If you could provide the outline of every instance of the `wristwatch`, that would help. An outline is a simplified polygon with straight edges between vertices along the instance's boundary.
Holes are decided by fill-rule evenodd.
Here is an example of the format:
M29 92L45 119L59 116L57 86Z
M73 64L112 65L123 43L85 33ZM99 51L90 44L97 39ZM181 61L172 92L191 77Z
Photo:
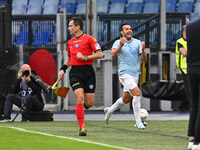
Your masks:
M85 61L87 61L88 57L89 56L85 56Z

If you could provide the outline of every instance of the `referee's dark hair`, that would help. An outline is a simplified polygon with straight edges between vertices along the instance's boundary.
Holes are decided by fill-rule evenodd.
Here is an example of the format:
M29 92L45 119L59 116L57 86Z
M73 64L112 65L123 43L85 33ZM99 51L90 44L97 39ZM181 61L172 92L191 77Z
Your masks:
M75 27L76 26L79 25L81 30L83 30L83 22L82 18L78 17L74 17L72 18L68 21L72 21L73 19L74 22Z
M122 25L121 23L120 30L121 32L123 30L123 26L126 25L131 25L127 23L123 23Z

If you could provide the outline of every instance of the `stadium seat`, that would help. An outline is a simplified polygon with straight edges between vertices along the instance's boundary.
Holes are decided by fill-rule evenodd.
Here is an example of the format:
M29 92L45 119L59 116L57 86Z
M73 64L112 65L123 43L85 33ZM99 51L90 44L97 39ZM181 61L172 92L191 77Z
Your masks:
M12 8L12 15L25 15L26 13L26 6L24 5L13 5Z
M65 5L71 3L73 3L75 5L76 4L76 0L62 0L60 5L62 9L63 8L64 8Z
M67 3L65 6L66 10L66 13L69 14L74 14L76 9L76 5L73 3Z
M177 0L166 0L166 12L176 12L176 8Z
M112 4L116 3L125 4L126 4L126 0L112 0Z
M43 10L43 14L46 15L53 14L57 14L58 10L58 5L47 5L45 6L44 6Z
M0 0L0 4L3 6L6 6L7 4L7 0Z
M53 6L57 5L58 7L59 1L60 0L45 0L44 5L45 7L46 5L48 6L55 5Z
M166 44L171 46L175 45L174 35L172 31L171 30L167 30L166 33Z
M35 36L35 39L32 44L34 46L39 46L45 44L47 44L50 40L50 35L51 37L50 32L46 31L38 31Z
M193 10L193 3L191 2L180 2L179 4L178 2L177 12L192 12Z
M130 3L135 2L139 2L143 3L145 1L141 0L128 0L127 5Z
M86 0L78 0L77 4L78 2L78 4L85 3L86 5Z
M17 45L18 45L22 44L27 45L29 40L29 35L27 31L23 31L19 32L19 34L17 36L16 46Z
M127 7L126 13L128 14L141 13L142 13L143 3L139 2L131 2L133 3L129 3Z
M30 0L28 5L38 5L42 6L44 2L43 0Z
M179 4L181 2L193 2L193 4L195 0L179 0Z
M112 14L123 14L124 12L124 4L116 3L112 3L110 7L110 9L109 13Z
M28 5L27 14L28 15L41 15L42 10L42 6L40 5Z
M16 39L16 35L13 31L12 33L12 44L15 45Z
M160 10L160 4L158 3L145 3L144 8L143 14L144 13L158 13Z
M51 32L49 31L53 32L55 24L55 22L51 21L41 21L38 26L38 30L41 31L48 31Z
M19 6L25 5L25 7L28 3L28 0L13 0L12 3L13 7L15 5L16 6L21 5Z
M193 12L191 16L191 21L197 20L199 17L199 12Z
M86 14L86 3L78 3L76 11L76 14Z
M104 14L108 13L108 3L99 3L97 9L97 13L100 14Z
M22 22L20 21L15 21L17 22L12 21L12 33L15 33L16 36L20 31L22 24Z
M198 3L197 1L194 5L194 12L199 12L200 8L200 0Z
M146 0L145 3L159 3L160 5L160 0Z

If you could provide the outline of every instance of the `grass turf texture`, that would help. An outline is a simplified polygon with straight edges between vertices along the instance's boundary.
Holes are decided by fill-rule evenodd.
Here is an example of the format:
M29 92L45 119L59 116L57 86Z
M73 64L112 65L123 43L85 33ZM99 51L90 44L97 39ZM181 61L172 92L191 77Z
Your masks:
M78 127L77 122L30 122L28 123L20 122L0 123L0 126L11 126L23 128L29 130L36 131L58 135L77 138L92 141L103 143L140 150L186 150L188 141L187 135L187 131L188 121L148 121L148 125L145 130L139 130L135 127L133 121L111 121L108 125L101 121L86 121L85 125L88 131L88 136L84 137L78 137ZM15 149L26 150L42 150L46 149L53 150L59 149L58 150L64 149L73 150L95 150L93 149L104 150L108 149L111 150L115 148L107 147L86 143L53 137L23 132L8 128L0 127L0 150L11 150Z

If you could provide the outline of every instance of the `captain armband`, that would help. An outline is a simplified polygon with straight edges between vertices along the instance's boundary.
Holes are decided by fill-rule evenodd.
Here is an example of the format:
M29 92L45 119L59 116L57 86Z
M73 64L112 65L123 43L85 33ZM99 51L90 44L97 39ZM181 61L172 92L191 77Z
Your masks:
M64 64L60 69L61 71L62 69L65 73L68 68L68 66Z

